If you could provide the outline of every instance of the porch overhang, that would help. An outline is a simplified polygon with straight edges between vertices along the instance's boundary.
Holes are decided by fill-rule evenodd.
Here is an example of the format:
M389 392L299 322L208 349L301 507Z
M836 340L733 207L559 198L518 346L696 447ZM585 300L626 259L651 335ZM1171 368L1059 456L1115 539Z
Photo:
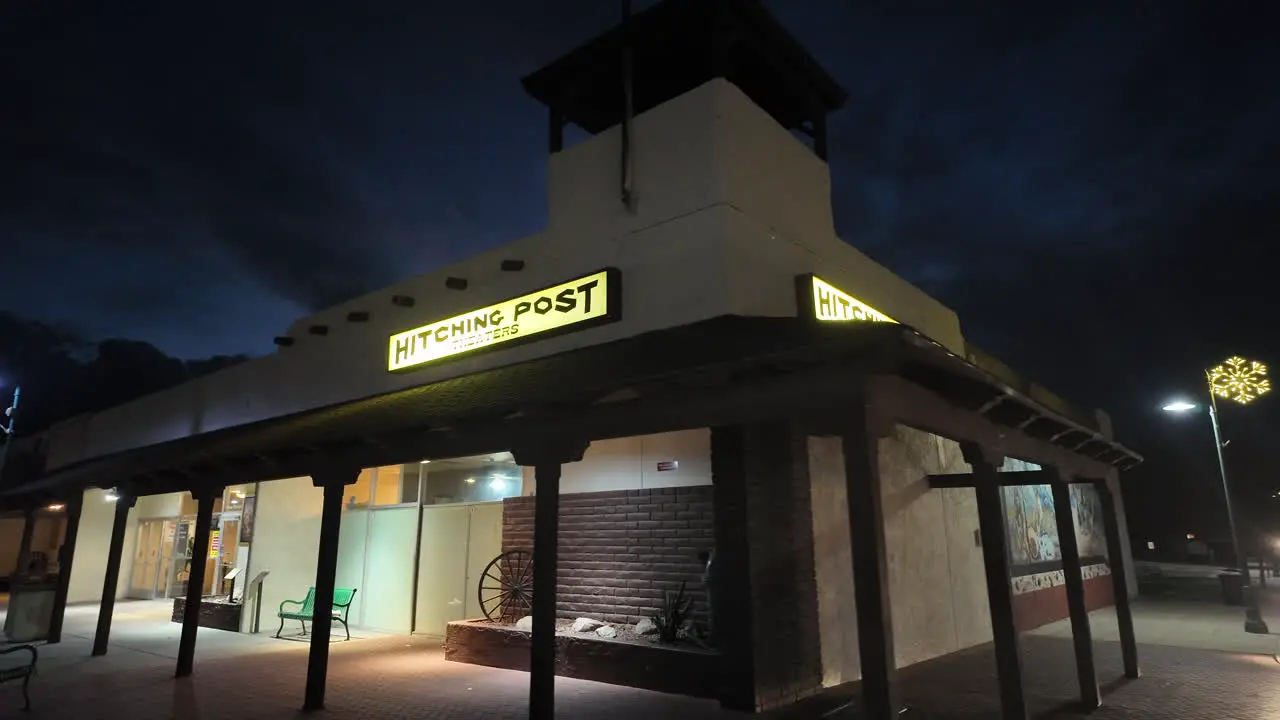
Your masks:
M57 468L40 479L5 491L0 497L7 506L90 487L119 487L134 495L179 491L207 484L229 484L308 475L321 463L365 467L506 450L516 441L570 437L595 440L798 414L838 413L840 403L867 392L877 377L888 382L891 406L904 387L940 408L969 417L990 436L1030 438L1099 467L1125 469L1140 463L1143 458L1091 427L1022 395L988 373L910 329L900 325L815 323L801 319L726 316L395 392L152 445Z

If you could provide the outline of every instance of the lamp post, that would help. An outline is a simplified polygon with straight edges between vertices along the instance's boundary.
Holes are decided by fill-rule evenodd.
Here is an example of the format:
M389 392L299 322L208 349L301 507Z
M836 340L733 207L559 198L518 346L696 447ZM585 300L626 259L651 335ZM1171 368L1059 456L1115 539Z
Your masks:
M3 472L7 459L9 448L13 441L13 435L14 423L20 396L20 387L15 386L10 406L4 410L3 417L0 417L0 429L4 435L4 444L0 448L0 482L3 482Z
M1216 402L1218 396L1242 404L1248 404L1270 391L1270 385L1265 364L1235 356L1206 372L1209 395L1208 413L1211 421L1219 470L1222 483L1228 522L1238 567L1243 579L1243 597L1246 612L1245 631L1257 634L1266 634L1270 631L1261 616L1257 597L1253 591L1247 557L1244 551L1235 519L1234 504L1225 464L1224 447ZM1180 413L1197 410L1197 404L1185 401L1174 401L1161 408L1167 412Z

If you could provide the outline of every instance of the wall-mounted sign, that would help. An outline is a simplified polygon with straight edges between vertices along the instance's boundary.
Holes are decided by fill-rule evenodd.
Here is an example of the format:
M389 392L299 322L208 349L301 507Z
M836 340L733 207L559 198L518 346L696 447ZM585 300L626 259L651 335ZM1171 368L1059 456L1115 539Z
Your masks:
M657 463L657 472L674 471L678 469L678 461L661 461Z
M175 546L175 551L182 556L188 558L194 554L194 550L190 547L192 540L190 536L190 522L179 521L176 533Z
M212 530L210 534L209 559L215 559L218 557L220 550L220 530Z
M239 538L240 544L251 544L253 535L256 510L256 495L246 497L243 502Z
M554 333L574 331L620 319L620 273L615 269L606 269L564 283L393 335L389 338L388 369L394 372L464 353L502 345L507 346L528 339L544 339Z
M866 322L897 323L897 321L818 277L812 274L804 274L797 277L796 282L799 310L802 316L825 322Z

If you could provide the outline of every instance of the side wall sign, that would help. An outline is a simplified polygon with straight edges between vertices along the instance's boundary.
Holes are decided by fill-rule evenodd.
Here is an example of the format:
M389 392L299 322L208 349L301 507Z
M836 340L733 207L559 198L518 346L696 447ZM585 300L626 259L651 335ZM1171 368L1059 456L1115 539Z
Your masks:
M899 322L812 274L805 274L797 277L796 282L799 311L803 317L826 322L867 322L896 323Z
M609 268L564 283L393 335L389 338L388 371L397 371L415 367L465 353L498 346L509 346L526 340L545 339L556 334L574 331L619 320L621 316L621 280L619 271Z

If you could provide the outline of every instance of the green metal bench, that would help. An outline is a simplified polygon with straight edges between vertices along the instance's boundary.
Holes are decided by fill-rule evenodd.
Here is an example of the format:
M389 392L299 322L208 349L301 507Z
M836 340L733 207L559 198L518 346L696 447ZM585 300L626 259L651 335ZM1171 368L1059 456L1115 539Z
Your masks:
M0 656L21 651L30 652L30 661L22 664L14 665L5 665L0 668L0 683L19 679L23 679L22 691L24 699L24 711L30 711L29 684L31 677L35 674L38 655L35 647L31 645L20 645L12 647L0 649Z
M280 625L275 637L280 639L285 620L299 620L302 625L302 635L307 635L306 622L314 620L315 611L314 607L315 587L310 587L304 600L285 600L279 605L278 614ZM356 592L355 588L334 588L332 618L341 623L346 633L346 640L350 640L350 636L347 617ZM286 612L286 605L295 605L300 606L299 610Z

